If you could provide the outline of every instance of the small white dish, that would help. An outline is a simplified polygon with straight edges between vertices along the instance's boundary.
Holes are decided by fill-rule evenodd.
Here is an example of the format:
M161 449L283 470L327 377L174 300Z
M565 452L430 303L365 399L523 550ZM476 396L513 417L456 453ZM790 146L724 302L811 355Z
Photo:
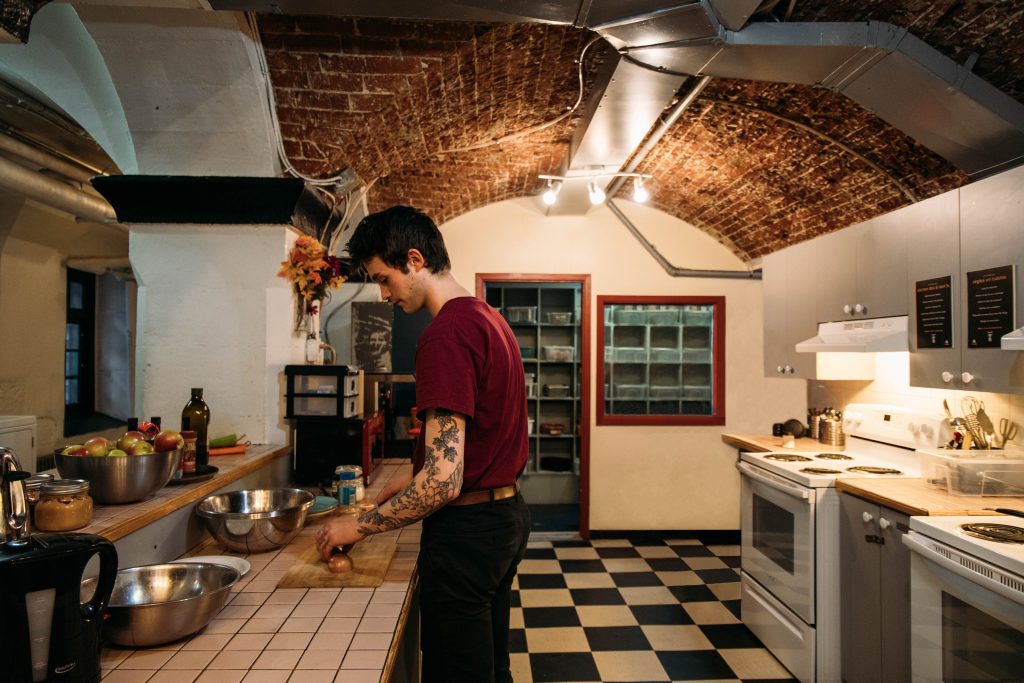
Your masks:
M236 569L239 573L240 577L244 577L251 569L251 564L246 560L240 557L221 555L211 555L207 556L198 556L183 558L173 561L176 563L209 563L223 565Z

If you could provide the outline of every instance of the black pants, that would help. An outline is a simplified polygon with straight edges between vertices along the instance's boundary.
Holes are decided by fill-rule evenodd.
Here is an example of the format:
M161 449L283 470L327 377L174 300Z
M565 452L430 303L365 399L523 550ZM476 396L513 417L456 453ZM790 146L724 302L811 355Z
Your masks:
M508 650L511 587L519 562L524 557L530 526L529 509L518 493L514 498L483 504L442 508L424 520L419 558L420 596L424 683L508 683L512 681Z

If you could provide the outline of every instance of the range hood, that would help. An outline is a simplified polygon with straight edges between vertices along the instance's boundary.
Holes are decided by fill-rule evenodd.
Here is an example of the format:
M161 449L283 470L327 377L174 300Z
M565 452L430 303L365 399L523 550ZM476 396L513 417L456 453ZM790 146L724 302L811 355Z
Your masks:
M1000 347L1002 350L1017 351L1024 351L1024 327L1016 329L1009 333L1001 337L1001 342Z
M817 335L796 345L795 350L802 353L842 352L851 353L895 352L908 350L908 316L898 316L894 317L837 322L819 323Z

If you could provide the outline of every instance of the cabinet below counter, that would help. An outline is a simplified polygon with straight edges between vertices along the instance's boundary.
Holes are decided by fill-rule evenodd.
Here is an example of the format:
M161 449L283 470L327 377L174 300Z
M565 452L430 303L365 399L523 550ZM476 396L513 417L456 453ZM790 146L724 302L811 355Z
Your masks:
M921 478L841 478L836 479L837 490L884 506L904 513L910 516L941 515L995 515L991 508L1011 508L1024 509L1024 497L987 497L950 494L943 490L929 485Z

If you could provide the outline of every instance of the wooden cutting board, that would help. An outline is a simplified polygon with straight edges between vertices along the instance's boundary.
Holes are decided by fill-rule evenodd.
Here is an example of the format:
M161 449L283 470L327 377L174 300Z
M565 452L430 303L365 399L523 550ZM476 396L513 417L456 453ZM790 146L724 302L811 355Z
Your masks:
M277 588L335 588L358 587L377 587L381 585L396 547L394 543L372 542L365 541L356 544L349 554L353 561L353 570L346 573L332 573L325 562L321 560L316 547L311 545L284 574L277 584Z

